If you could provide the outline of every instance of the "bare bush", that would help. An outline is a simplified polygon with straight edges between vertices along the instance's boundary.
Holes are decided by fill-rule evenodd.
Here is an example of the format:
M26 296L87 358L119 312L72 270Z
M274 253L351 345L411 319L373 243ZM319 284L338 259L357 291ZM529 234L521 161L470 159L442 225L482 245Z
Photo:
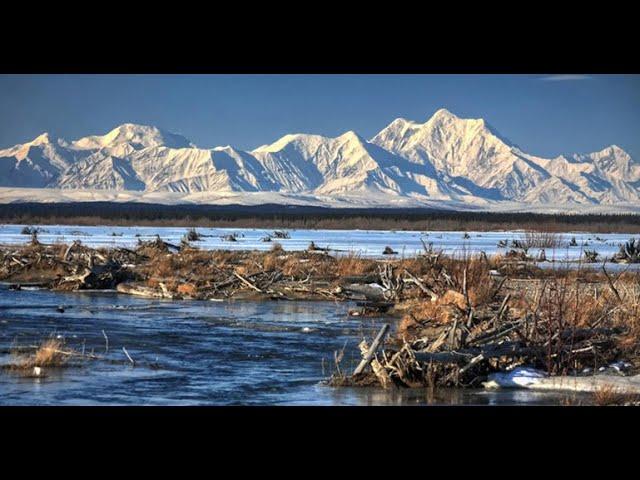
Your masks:
M538 231L530 230L525 232L523 237L521 238L520 242L528 248L551 248L551 249L560 247L562 242L562 237L560 233L549 231Z

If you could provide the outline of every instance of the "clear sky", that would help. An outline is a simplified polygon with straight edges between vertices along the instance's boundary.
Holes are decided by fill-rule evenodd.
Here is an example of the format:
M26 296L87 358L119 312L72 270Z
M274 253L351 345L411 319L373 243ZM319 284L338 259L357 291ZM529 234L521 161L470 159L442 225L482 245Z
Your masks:
M461 117L486 119L496 130L530 154L553 156L563 153L588 153L615 143L640 160L640 76L562 75L551 76L537 75L0 75L0 149L27 141L46 131L69 140L92 134L103 134L120 124L129 122L153 125L185 136L202 148L228 144L245 150L274 141L286 133L316 133L333 137L352 129L368 139L397 117L424 122L438 109L444 107Z

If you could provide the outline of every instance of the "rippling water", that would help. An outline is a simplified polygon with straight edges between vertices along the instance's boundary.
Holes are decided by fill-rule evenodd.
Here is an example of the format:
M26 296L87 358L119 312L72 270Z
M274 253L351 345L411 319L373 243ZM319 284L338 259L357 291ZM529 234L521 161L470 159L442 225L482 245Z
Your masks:
M423 390L384 391L379 389L334 389L320 383L333 369L333 352L346 346L342 368L353 369L359 359L357 345L363 334L372 336L382 321L347 316L349 304L326 302L250 302L152 301L109 292L63 293L44 291L10 291L3 287L0 291L0 346L4 363L11 358L6 353L13 345L35 345L48 336L62 336L70 347L104 356L105 360L84 361L80 366L48 371L46 378L23 378L14 374L0 373L0 404L19 405L83 405L106 404L163 405L366 405L559 403L566 395L511 391L497 392L444 390L431 397ZM126 349L137 364L132 367L121 348ZM104 331L108 338L110 351L105 351ZM64 313L57 312L58 306L64 306Z

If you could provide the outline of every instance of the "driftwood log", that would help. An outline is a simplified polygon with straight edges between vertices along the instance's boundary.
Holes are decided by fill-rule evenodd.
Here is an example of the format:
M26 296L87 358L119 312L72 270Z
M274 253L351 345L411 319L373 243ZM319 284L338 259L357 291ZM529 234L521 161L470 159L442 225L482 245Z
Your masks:
M149 298L173 298L173 295L164 288L157 289L136 283L131 282L129 283L121 283L117 285L116 290L121 293ZM164 284L160 284L161 288Z
M389 388L393 384L392 380L389 375L385 369L375 357L375 353L371 359L370 363L372 370L378 379L380 383L383 388ZM368 354L370 349L365 339L359 345L362 354L365 358Z
M363 355L363 359L356 368L353 373L354 376L359 374L363 372L366 367L370 364L378 349L382 343L389 329L389 324L384 324L373 341L371 345L368 349Z

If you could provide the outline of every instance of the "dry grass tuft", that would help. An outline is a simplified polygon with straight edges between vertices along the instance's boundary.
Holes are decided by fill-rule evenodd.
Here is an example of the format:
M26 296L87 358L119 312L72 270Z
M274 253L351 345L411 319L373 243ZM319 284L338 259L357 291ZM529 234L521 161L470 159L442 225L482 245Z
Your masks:
M374 269L371 261L363 260L358 254L351 252L347 255L338 257L336 261L335 270L335 275L342 276L348 276L363 275L374 271Z
M55 339L49 339L42 344L35 353L33 361L34 361L35 366L45 367L43 366L58 366L64 363L65 357L61 352L63 345L62 341Z
M413 315L404 315L398 324L397 331L397 337L401 339L406 338L409 334L412 338L415 335L416 331L420 324Z
M265 271L268 271L277 269L281 269L283 262L284 261L280 258L280 254L272 251L271 253L265 255L262 260L263 267Z
M175 256L167 254L162 255L158 255L153 258L153 269L155 274L160 277L167 277L172 275L176 271L176 266L174 262Z
M178 284L177 291L179 294L191 297L195 297L196 296L198 292L197 288L194 284L190 283L184 283L179 285Z
M44 341L34 353L25 357L19 357L18 361L11 367L20 370L26 370L31 369L34 367L61 367L66 363L67 357L63 352L64 343L60 340L56 339L49 339Z
M611 386L606 386L596 390L593 395L594 403L599 406L607 406L634 405L640 404L640 395L633 393L627 393Z

